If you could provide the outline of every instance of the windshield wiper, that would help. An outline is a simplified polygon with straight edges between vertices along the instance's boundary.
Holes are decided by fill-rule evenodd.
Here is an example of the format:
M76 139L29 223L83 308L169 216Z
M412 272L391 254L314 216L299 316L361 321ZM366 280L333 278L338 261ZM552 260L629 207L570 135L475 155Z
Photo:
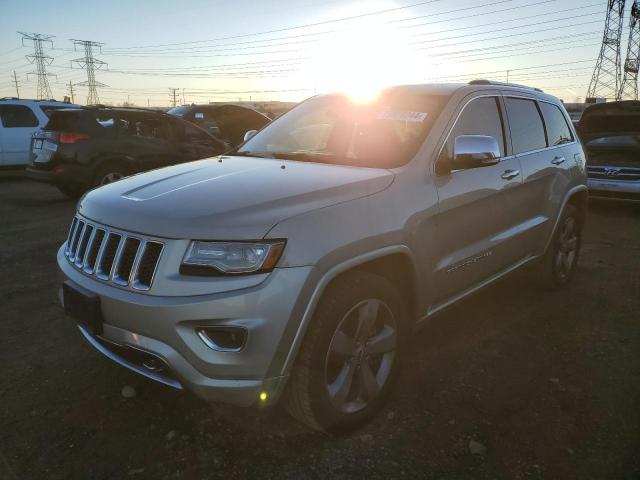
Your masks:
M265 152L259 152L244 151L240 152L233 152L228 154L228 155L235 156L250 157L267 158L271 159L275 158L273 154Z
M315 152L297 151L291 152L270 152L274 158L285 160L299 161L306 162L313 162L326 163L331 159L335 158L335 155L326 153Z

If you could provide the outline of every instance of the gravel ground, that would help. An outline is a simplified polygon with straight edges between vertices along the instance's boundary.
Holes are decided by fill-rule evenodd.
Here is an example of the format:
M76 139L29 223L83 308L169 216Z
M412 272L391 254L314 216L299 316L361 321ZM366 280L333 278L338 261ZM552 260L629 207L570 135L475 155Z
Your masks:
M601 202L590 206L580 267L573 283L565 291L543 292L532 290L525 273L518 273L444 313L422 330L408 348L404 372L387 407L370 425L348 436L332 437L303 429L277 409L254 411L207 404L191 396L151 382L112 363L88 346L58 305L55 252L64 239L75 206L53 188L2 174L0 180L0 302L0 479L135 479L278 478L331 478L521 479L640 479L640 206Z

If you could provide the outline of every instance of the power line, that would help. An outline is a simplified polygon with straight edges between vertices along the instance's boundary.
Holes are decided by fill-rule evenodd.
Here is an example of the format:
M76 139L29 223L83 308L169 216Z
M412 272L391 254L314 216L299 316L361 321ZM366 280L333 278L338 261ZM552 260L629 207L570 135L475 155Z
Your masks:
M34 53L26 56L29 63L36 65L36 72L31 72L26 75L33 74L38 76L37 99L48 99L52 98L51 90L48 78L50 74L46 72L46 66L51 64L54 58L44 54L43 43L53 44L51 40L55 36L33 33L18 32L22 37L22 43L24 46L25 40L32 42L34 49Z
M408 5L381 10L357 15L303 25L293 26L259 32L250 33L205 40L151 45L140 46L120 47L122 49L134 49L169 46L183 45L199 43L206 43L223 40L250 37L256 35L262 35L298 29L324 25L357 19L413 8L419 6L441 2L442 0L428 0Z
M95 41L71 39L74 45L74 48L80 47L84 50L85 56L71 61L86 69L87 75L87 81L76 84L86 86L88 87L87 105L99 104L99 98L97 90L97 86L104 87L106 85L96 81L95 76L95 70L103 67L106 63L93 57L93 48L96 47L100 48L104 44Z
M148 50L154 47L143 47L147 50L140 53L165 53L169 52L178 53L194 49L209 48L214 48L238 45L269 42L281 40L288 40L310 36L316 36L347 31L343 29L334 29L317 32L312 32L290 35L267 39L260 39L207 46L182 47L157 50ZM423 15L385 22L384 24L391 24L403 21L413 20L428 17L430 18L447 14L456 13L463 11L468 12L480 8L484 8L495 5L514 2L518 0L500 0L494 2L441 12L430 13L429 15ZM485 12L473 13L474 17L488 15L550 3L558 0L540 0L515 7L505 8ZM448 22L456 18L448 19L435 20L424 23L395 27L399 29L412 28ZM123 47L104 50L110 54L123 53L127 53L121 51L136 47ZM548 12L540 15L548 15L572 10L570 9L553 12ZM589 4L582 8L588 8L600 4ZM509 20L512 21L522 19L522 18ZM474 28L478 26L476 26L464 28ZM275 45L265 45L266 47ZM530 16L525 18L534 18Z

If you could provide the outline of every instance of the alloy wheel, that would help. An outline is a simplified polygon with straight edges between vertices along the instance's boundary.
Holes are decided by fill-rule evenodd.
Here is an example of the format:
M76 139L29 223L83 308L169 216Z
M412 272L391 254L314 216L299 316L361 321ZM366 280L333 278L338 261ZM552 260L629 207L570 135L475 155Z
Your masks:
M349 310L340 322L331 340L325 362L325 384L331 403L339 411L345 413L353 413L365 408L378 396L389 379L396 353L397 343L397 323L391 310L387 304L377 299L368 299L359 303Z
M100 186L106 185L117 181L125 177L124 176L123 174L119 172L112 172L103 176L100 182Z

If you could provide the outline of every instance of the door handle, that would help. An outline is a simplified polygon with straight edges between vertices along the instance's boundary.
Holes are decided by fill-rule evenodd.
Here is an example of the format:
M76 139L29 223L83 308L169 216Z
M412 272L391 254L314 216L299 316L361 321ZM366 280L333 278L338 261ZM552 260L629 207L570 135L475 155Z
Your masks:
M565 157L561 156L557 156L550 162L555 165L559 165L563 163L565 161Z
M502 179L509 180L514 178L520 174L519 170L506 170L501 176Z

